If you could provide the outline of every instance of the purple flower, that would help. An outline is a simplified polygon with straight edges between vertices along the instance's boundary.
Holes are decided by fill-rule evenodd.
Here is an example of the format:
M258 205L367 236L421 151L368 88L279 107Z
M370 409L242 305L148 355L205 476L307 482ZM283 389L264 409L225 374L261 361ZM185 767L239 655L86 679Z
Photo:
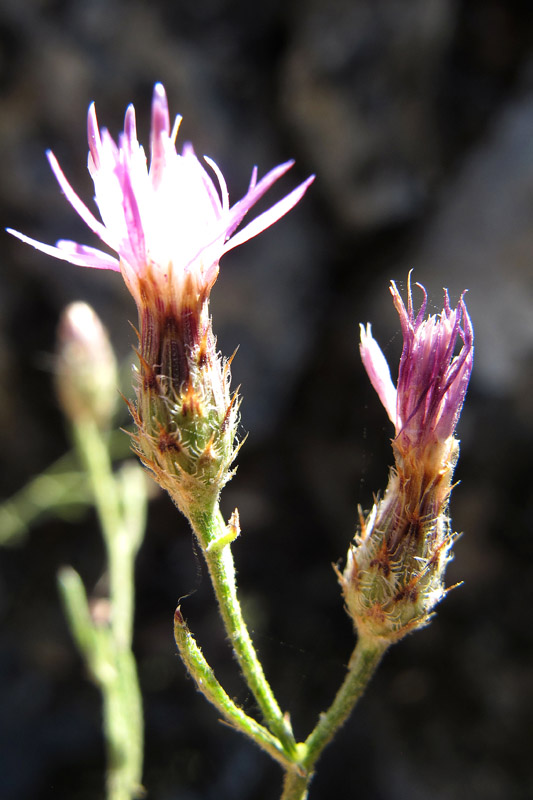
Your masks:
M404 340L397 385L393 384L386 359L371 333L370 325L361 328L361 356L369 377L396 429L393 447L395 466L390 471L387 488L365 519L361 518L360 529L348 554L346 569L339 576L348 611L360 636L389 643L399 640L407 633L428 623L436 605L446 595L444 576L456 535L452 532L448 511L454 469L459 453L459 443L454 434L471 374L473 355L473 330L462 296L453 310L445 291L444 307L440 314L426 316L427 296L423 288L423 300L418 312L414 312L409 279L407 309L394 283L390 287L399 316Z
M171 295L178 307L185 287L188 297L206 298L217 277L219 260L224 254L271 226L297 204L314 178L309 178L284 198L236 232L247 213L267 190L293 165L292 161L277 166L258 182L255 167L246 196L230 207L227 188L221 171L211 159L204 157L212 172L208 172L196 156L190 143L185 144L181 154L176 153L175 143L181 118L177 117L171 130L166 93L159 82L154 88L151 131L151 162L148 170L144 151L137 138L135 112L131 104L126 111L124 129L116 144L105 128L100 132L93 103L88 112L89 169L95 188L95 199L102 221L98 220L71 187L53 154L48 152L50 164L60 186L70 203L87 225L117 256L69 240L59 240L54 247L41 243L13 230L9 232L43 252L76 265L120 271L139 308L145 303L145 282L151 285L150 297Z
M451 309L447 291L444 296L444 308L440 314L426 316L427 296L425 289L419 285L424 295L421 306L416 315L413 309L411 287L409 281L407 309L393 281L390 290L399 315L404 341L398 376L397 389L393 384L388 365L382 352L372 335L370 323L366 328L361 326L361 354L364 366L379 397L396 429L396 443L399 450L424 449L426 445L443 443L453 435L459 418L471 374L473 359L473 329L462 295L456 308Z

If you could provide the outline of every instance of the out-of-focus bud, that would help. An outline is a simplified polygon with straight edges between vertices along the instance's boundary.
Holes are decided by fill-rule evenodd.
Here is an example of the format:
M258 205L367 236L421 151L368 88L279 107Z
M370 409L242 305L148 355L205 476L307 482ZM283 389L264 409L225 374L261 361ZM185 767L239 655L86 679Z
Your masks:
M348 554L346 568L339 577L348 610L360 635L394 642L411 630L426 625L434 607L445 596L444 574L456 536L451 530L447 512L454 468L458 457L459 443L454 435L472 370L473 350L473 330L463 298L453 310L445 293L444 310L437 316L425 317L426 295L418 312L413 311L410 284L406 308L393 282L391 292L401 321L404 343L396 389L393 383L385 357L373 337L369 325L361 330L361 356L369 377L396 429L392 445L395 461L384 496L374 507L366 519L361 516L360 530Z
M64 413L73 424L81 424L87 421L95 422L101 430L110 427L117 397L117 368L115 356L105 329L95 312L87 303L75 302L66 307L60 319L58 330L56 373L56 384L59 400Z

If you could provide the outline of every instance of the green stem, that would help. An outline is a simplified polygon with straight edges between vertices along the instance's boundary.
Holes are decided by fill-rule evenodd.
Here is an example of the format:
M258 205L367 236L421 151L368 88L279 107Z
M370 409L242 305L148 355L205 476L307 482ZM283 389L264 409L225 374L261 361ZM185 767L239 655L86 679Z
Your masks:
M286 769L294 769L294 764L290 753L285 752L283 746L278 739L263 726L250 717L230 699L218 682L211 668L207 662L183 618L179 606L174 615L174 630L175 640L181 656L189 672L195 681L198 688L210 702L214 705L230 725L248 736L282 765Z
M106 547L109 576L109 624L98 625L91 620L89 611L82 608L81 591L67 575L67 585L62 587L73 631L89 665L95 681L102 692L104 707L104 733L108 754L108 800L128 800L140 796L143 754L143 724L142 699L132 647L134 602L134 568L135 558L144 532L146 512L146 492L144 478L139 467L124 468L120 477L113 474L107 439L94 423L83 423L74 427L76 443L88 473Z
M60 571L58 581L70 628L94 682L99 688L103 697L103 718L104 736L108 753L107 790L108 800L130 800L141 795L142 761L143 738L142 733L142 708L135 663L131 651L118 649L110 627L95 625L91 617L86 592L79 574L68 566Z
M316 726L305 742L299 748L302 754L300 764L305 768L305 775L295 769L287 771L281 800L305 800L315 765L322 752L349 716L373 675L388 645L387 643L360 637L350 659L347 674L329 709L321 714Z
M350 715L354 707L366 688L388 646L387 642L366 639L360 636L349 662L347 674L330 707L327 711L321 714L317 725L305 742L306 752L304 763L308 768L312 768L323 750Z
M133 582L134 557L136 553L136 546L132 546L132 538L123 521L121 498L117 486L106 441L94 422L89 421L75 425L74 430L76 443L84 461L91 483L96 507L107 551L109 574L110 600L112 612L112 625L116 639L125 647L130 647L132 638L134 594L132 590Z
M304 773L303 775L293 770L290 769L286 771L283 786L283 790L281 800L306 800L308 793L308 788L313 774Z
M266 679L243 617L236 589L234 561L228 539L228 529L217 506L211 513L198 513L191 515L190 521L199 540L207 563L212 583L226 631L245 679L258 704L268 728L280 741L286 751L296 757L296 744L288 718L283 715L270 686Z
M71 450L53 463L15 494L0 505L0 545L9 546L21 543L24 537L33 526L44 517L51 515L71 520L76 518L85 507L92 504L93 498L87 484L87 475L79 469L79 460ZM130 452L125 445L124 431L112 431L109 436L108 444L112 455L122 457Z
M135 660L131 651L123 651L115 654L114 664L115 672L102 686L104 705L104 731L108 749L107 792L108 800L130 800L144 795L141 783L142 775L143 750L142 719L142 701L138 686L138 680Z

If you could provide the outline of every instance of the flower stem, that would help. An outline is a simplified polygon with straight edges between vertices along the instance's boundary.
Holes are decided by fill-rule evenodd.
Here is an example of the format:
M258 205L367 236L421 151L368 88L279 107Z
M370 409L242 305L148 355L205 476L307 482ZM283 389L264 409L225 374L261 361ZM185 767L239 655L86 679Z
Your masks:
M287 770L285 775L281 800L306 800L308 794L308 790L312 775L307 773L301 774L293 770Z
M244 620L236 589L234 562L228 538L228 529L217 506L212 512L192 514L190 521L202 547L225 628L244 677L260 708L264 719L269 729L281 742L286 752L296 757L296 745L289 719L283 715L265 676ZM223 544L217 546L218 541Z
M143 728L142 700L132 648L134 601L134 562L144 533L146 513L146 491L144 475L138 466L125 465L119 476L113 474L107 439L94 423L84 422L74 426L75 441L88 473L106 547L109 576L109 619L103 622L93 621L81 577L72 570L61 571L59 582L73 635L103 696L104 714L104 729L108 758L107 792L108 800L129 800L142 794Z
M360 637L350 659L347 674L329 709L320 715L317 725L304 743L297 746L301 754L300 765L306 770L304 775L301 770L287 770L281 800L305 800L316 762L324 749L347 719L367 686L388 646L386 642L367 639Z
M127 507L121 500L124 487L128 493L128 498L140 496L134 491L128 491L126 480L123 487L119 487L118 479L114 476L106 439L94 422L87 421L74 426L74 433L77 446L85 465L90 481L107 553L109 573L110 601L112 612L112 626L116 640L126 647L130 647L132 638L134 593L133 588L134 561L144 530L145 513L140 513L135 523L128 514L128 521L135 526L125 525L123 509ZM130 469L129 480L135 480L134 473ZM136 483L142 494L142 487L138 479Z
M306 741L306 755L304 759L304 763L309 769L314 765L324 748L347 719L366 688L388 646L388 642L377 640L370 640L360 636L349 662L347 674L332 703L328 710L320 715L318 723Z
M115 654L114 662L116 671L114 677L104 684L103 696L104 704L104 727L108 752L107 787L108 800L130 800L144 795L141 783L142 775L143 748L142 701L139 689L135 660L132 651L124 650Z
M174 628L175 640L182 658L189 672L194 679L198 688L211 703L215 706L228 724L247 735L282 765L285 769L294 767L291 755L285 752L283 746L278 739L263 726L250 717L232 701L220 685L192 635L178 607L174 617Z

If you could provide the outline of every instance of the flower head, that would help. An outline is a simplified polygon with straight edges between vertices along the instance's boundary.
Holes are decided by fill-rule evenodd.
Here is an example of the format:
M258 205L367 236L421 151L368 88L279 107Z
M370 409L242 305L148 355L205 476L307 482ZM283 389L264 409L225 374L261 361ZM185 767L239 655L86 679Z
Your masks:
M179 154L175 146L180 120L179 116L171 128L167 100L163 85L155 84L152 107L150 167L137 137L134 107L127 108L123 132L116 143L107 130L99 128L93 104L88 110L89 167L95 190L95 200L102 220L97 219L71 187L52 152L47 154L58 183L76 212L115 255L76 242L61 240L51 247L11 230L14 235L45 253L77 265L120 271L139 309L139 370L136 407L130 406L138 430L134 438L136 451L157 480L189 517L213 502L229 477L236 450L239 401L229 390L230 364L218 354L207 302L218 273L221 256L263 231L282 217L301 199L314 177L310 177L273 206L239 229L248 212L271 186L293 165L292 160L276 167L259 181L254 167L247 194L231 207L223 174L213 161L206 157L207 170L188 143Z
M451 530L447 512L454 469L460 446L454 435L472 370L473 348L473 331L463 298L453 310L446 295L441 315L426 317L426 292L420 309L415 315L409 283L407 309L393 282L390 290L400 318L404 342L396 388L384 355L372 336L370 325L361 328L361 355L366 370L396 430L393 446L395 465L391 470L386 491L365 519L361 515L360 530L348 554L346 569L339 577L348 610L360 634L392 642L428 622L435 606L445 594L444 574L456 536Z
M418 284L424 295L420 309L415 314L409 281L407 309L393 281L390 289L400 320L403 337L403 347L398 374L397 389L393 383L385 357L371 333L371 326L361 327L361 356L370 379L396 429L396 445L401 452L416 450L420 456L428 447L443 445L453 434L459 418L473 365L473 328L462 296L456 308L451 309L447 291L444 295L444 308L440 314L426 317L427 296L424 288ZM458 342L461 346L456 354Z
M88 115L89 169L95 188L95 200L102 220L97 219L72 188L53 154L48 152L50 164L60 186L70 203L87 225L117 256L68 240L59 240L55 246L46 245L13 230L9 232L47 254L80 266L120 270L139 308L160 296L180 305L184 293L195 298L207 296L217 277L219 261L222 255L265 230L291 209L302 197L314 177L309 178L284 198L236 232L244 217L260 198L292 165L292 161L277 166L258 182L255 167L246 196L230 207L227 188L221 171L212 159L204 158L212 173L207 171L195 154L191 144L185 144L180 155L176 150L175 143L181 118L177 117L171 129L166 93L161 84L156 84L153 95L151 129L151 162L148 170L145 153L137 138L135 111L131 104L126 111L124 129L116 143L106 129L99 130L94 104L90 106Z

